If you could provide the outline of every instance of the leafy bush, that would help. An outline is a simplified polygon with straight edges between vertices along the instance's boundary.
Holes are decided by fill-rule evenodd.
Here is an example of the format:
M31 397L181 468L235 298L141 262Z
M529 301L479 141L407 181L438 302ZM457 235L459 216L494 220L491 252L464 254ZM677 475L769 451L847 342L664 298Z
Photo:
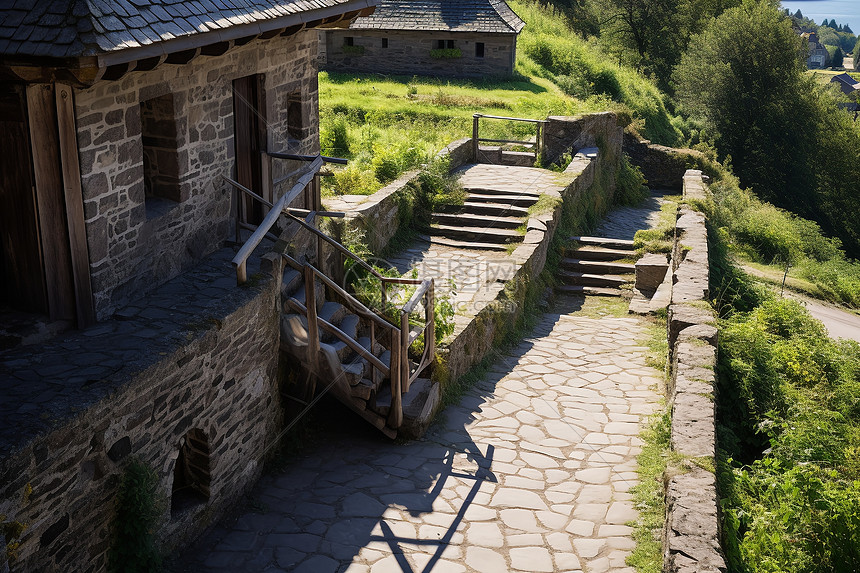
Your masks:
M113 539L109 556L110 570L126 573L152 573L160 571L161 559L155 545L155 534L154 529L162 510L156 500L156 491L158 484L158 478L154 470L139 460L132 460L122 475L116 498L116 506L113 527Z
M860 437L860 343L829 340L822 324L810 316L803 306L794 301L769 299L749 312L738 312L721 323L718 418L721 449L719 471L725 551L732 570L750 572L779 572L856 571L860 564L860 467L857 444Z
M430 54L431 58L440 59L454 59L462 57L462 51L458 48L441 48L439 49L431 49Z
M335 184L339 194L345 194L366 195L374 192L378 186L373 174L355 165L349 165L343 169L334 171Z
M326 155L341 157L350 154L350 137L348 131L348 123L347 118L343 115L337 114L333 119L320 129L320 142L322 153Z

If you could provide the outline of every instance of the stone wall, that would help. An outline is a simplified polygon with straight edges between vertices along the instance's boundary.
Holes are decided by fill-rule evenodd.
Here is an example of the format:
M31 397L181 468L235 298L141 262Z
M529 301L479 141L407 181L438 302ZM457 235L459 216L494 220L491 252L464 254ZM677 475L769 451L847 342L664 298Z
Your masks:
M668 332L672 366L668 397L672 411L671 442L673 450L691 460L691 471L670 477L666 484L667 515L663 533L664 571L690 573L726 572L726 565L720 549L719 508L715 474L704 467L713 467L716 451L715 373L718 340L714 314L708 301L708 281L709 273L707 231L703 214L683 205L680 211L676 226L672 296L668 319ZM701 171L687 170L683 176L684 198L701 200L707 193Z
M254 74L264 74L268 149L310 154L318 151L317 68L317 32L311 29L289 37L256 40L218 56L200 56L185 65L163 64L150 71L130 73L118 81L102 81L89 88L76 90L75 99L85 215L95 307L99 321L105 319L120 305L143 295L222 246L231 234L232 189L220 176L235 177L233 99L232 80ZM174 171L177 180L169 192L146 191L141 105L156 100L168 102L173 112L174 154L159 153L158 170ZM300 166L296 162L274 160L271 171L275 180ZM298 93L304 125L290 127L288 110ZM282 193L293 182L286 179L274 194Z
M348 216L343 220L332 219L334 235L342 238L352 232L363 233L365 243L372 253L383 253L391 238L398 232L401 222L399 215L399 206L404 194L412 193L419 171L409 171L370 196L348 195L326 199L324 203L327 208L334 211L344 211ZM452 171L472 161L473 148L469 137L451 143L437 154L437 158L449 157Z
M161 515L156 528L160 542L166 550L193 537L214 520L260 476L262 460L281 425L281 405L278 390L279 258L270 259L270 274L255 274L256 286L237 287L230 262L234 250L224 248L193 270L167 283L137 306L123 309L121 317L14 355L4 355L0 361L0 374L7 382L0 414L9 426L0 439L0 515L26 525L10 571L68 572L75 571L100 572L105 570L118 483L127 461L137 457L156 471ZM194 496L171 495L175 486L192 485ZM177 461L190 458L196 462L193 470Z
M515 60L516 34L491 34L424 31L331 30L325 32L325 70L347 72L369 72L385 74L467 77L481 77L512 74ZM449 59L438 59L430 56L431 50L436 48L438 40L447 43L452 40L455 47L461 50L462 57ZM483 43L483 57L477 56L477 43ZM346 46L347 38L352 38L352 47ZM387 39L387 47L382 46Z
M575 155L580 149L598 147L605 144L607 150L612 150L615 155L608 160L613 161L619 157L621 152L622 132L618 127L617 115L612 112L601 112L572 117L556 116L549 116L544 127L544 141L543 160L546 165L557 163L566 154Z
M632 163L641 169L648 182L649 187L653 189L681 189L683 177L687 169L699 166L703 156L700 152L690 149L679 149L653 144L649 141L641 139L636 135L625 131L624 135L623 150L630 158Z

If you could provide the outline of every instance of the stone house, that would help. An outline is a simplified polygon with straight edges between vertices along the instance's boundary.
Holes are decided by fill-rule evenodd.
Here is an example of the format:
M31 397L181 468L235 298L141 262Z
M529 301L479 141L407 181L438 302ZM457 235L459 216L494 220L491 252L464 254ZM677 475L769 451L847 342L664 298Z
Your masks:
M160 541L168 548L199 532L260 475L262 458L279 430L281 411L278 383L278 282L262 275L250 285L238 288L229 263L240 226L260 221L261 205L238 199L226 176L274 202L293 186L306 162L291 156L318 155L318 28L343 26L374 9L372 0L229 0L188 2L179 0L30 0L3 3L0 18L0 323L14 310L73 328L58 337L30 345L0 346L0 532L16 531L13 571L104 571L119 478L129 458L139 458L157 472L159 498L166 501L159 523ZM320 199L313 185L291 205L314 208ZM0 550L0 571L7 553Z
M525 24L503 0L381 0L372 15L358 18L346 29L327 31L321 34L321 56L324 60L324 69L334 71L357 71L390 74L477 77L511 75L514 69L517 37Z
M807 32L800 35L808 41L808 54L806 59L807 69L820 69L826 67L829 57L827 50L824 45L819 42L816 32Z

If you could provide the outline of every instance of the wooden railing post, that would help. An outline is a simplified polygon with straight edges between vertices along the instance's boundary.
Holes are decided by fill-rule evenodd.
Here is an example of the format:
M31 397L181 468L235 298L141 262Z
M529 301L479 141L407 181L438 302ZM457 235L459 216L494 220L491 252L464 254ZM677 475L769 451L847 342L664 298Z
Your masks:
M410 332L409 321L409 312L401 312L401 326L400 330L401 344L401 360L400 364L401 370L401 392L405 393L409 391L410 383L410 372L408 356Z
M540 158L540 156L542 149L542 124L537 122L536 127L537 127L535 145L535 159L536 163Z
M473 159L474 163L479 163L479 120L482 115L477 113L473 115L473 132L472 139Z
M395 429L399 428L402 423L402 409L401 386L402 375L401 370L401 342L400 344L401 333L396 329L392 329L391 340L391 364L389 377L390 381L391 401L389 413L387 420L388 426Z
M434 279L430 278L430 285L426 297L425 316L427 327L425 331L425 346L430 364L434 363L435 357L435 304Z
M375 334L375 322L370 320L370 352L373 353L375 352L376 339ZM377 388L377 382L379 373L377 368L373 367L371 369L371 380L373 388ZM389 369L391 365L389 361Z
M308 327L308 362L312 371L319 373L318 363L319 353L319 340L317 314L315 295L315 277L312 269L307 265L304 269L304 279Z

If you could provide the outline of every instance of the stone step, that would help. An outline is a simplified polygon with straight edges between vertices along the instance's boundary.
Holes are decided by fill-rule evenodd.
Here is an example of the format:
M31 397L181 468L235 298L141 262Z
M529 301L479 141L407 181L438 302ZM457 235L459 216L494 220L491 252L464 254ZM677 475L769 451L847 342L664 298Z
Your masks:
M465 187L465 189L469 195L476 194L476 195L493 196L498 198L500 202L506 202L508 197L529 197L537 200L541 194L522 190L497 189L478 187Z
M281 296L284 301L292 295L296 291L304 288L303 274L291 267L287 266L284 271L281 288Z
M467 198L467 202L472 203L492 203L496 204L501 203L509 204L522 207L527 207L536 203L538 199L537 195L526 194L508 195L470 194Z
M456 214L434 213L432 216L432 221L441 225L473 227L484 227L489 226L494 228L507 229L515 229L523 225L522 219L515 217L510 217L472 214L464 213Z
M504 252L508 249L505 244L464 241L437 236L419 235L418 238L435 245L471 250L491 250Z
M352 386L350 391L352 396L366 401L369 400L374 389L372 381L363 377L355 386Z
M623 263L611 261L599 261L570 258L564 258L561 262L561 267L570 271L591 273L626 274L635 272L635 265L631 263Z
M501 161L503 165L507 165L527 167L534 166L536 160L534 152L522 151L515 151L501 150Z
M339 324L343 317L347 315L347 309L340 303L330 301L324 303L322 307L318 309L318 317L323 319L336 326Z
M624 292L623 290L614 288L607 288L578 285L560 285L555 287L556 291L564 294L583 295L608 296L623 296Z
M622 275L593 274L560 270L558 275L565 284L587 286L610 288L617 288L632 282L632 277L626 277Z
M581 260L604 261L610 261L629 258L632 256L632 252L627 250L611 249L607 248L586 246L578 249L567 249L565 253L567 257Z
M526 208L515 206L508 203L477 202L467 201L459 208L459 212L477 215L485 215L503 217L528 217L528 211Z
M603 247L611 249L627 250L631 251L635 250L634 245L634 241L630 240L588 236L572 236L568 240L575 241L581 245L585 245Z
M409 392L402 397L403 419L403 424L400 429L399 433L411 437L417 437L423 435L432 421L431 417L441 398L440 385L427 378L418 378L412 382Z
M509 229L499 229L491 227L459 227L447 225L437 225L430 228L429 232L433 235L446 237L459 240L480 243L494 243L501 244L519 242L523 241L523 235L515 230Z

